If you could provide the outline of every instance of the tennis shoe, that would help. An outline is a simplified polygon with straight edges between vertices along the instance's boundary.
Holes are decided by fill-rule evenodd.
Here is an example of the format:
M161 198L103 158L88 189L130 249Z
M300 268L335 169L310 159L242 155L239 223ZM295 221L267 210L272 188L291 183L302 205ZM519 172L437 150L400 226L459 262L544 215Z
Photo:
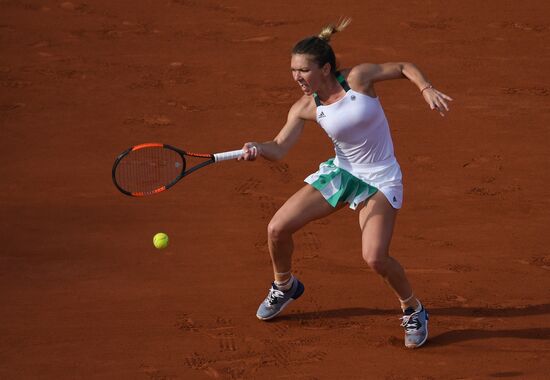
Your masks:
M280 291L274 283L273 283L266 298L260 305L256 315L259 320L269 320L275 317L282 312L285 307L290 303L300 297L304 291L304 285L296 278L294 278L291 288L286 291Z
M428 337L428 321L429 317L427 312L423 305L421 305L421 309L418 311L411 307L406 309L402 318L401 317L402 322L401 326L404 327L405 333L405 346L408 348L417 348L423 345L426 341Z

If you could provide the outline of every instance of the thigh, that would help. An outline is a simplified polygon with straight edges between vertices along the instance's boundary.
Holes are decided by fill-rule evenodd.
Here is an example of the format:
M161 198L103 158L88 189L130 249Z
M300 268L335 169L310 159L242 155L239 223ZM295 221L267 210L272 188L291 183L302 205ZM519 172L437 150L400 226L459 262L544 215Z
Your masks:
M285 230L293 233L311 221L319 219L329 215L342 208L344 204L340 204L335 207L331 206L326 200L321 193L310 185L305 185L287 200L279 210L275 213L271 223L275 223L284 226Z
M363 254L370 256L388 255L391 240L398 210L393 208L383 193L379 191L368 199L359 216L359 221L362 232L362 240Z

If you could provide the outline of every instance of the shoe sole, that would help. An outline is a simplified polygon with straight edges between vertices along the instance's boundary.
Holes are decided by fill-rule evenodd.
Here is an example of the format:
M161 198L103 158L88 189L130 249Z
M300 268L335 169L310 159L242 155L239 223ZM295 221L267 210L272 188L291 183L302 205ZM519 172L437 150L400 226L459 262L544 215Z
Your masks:
M302 283L300 283L297 290L295 295L282 305L278 312L272 315L267 317L263 317L257 314L256 315L256 316L259 320L266 321L274 318L280 314L291 302L297 299L302 295L304 291L304 287Z
M427 340L428 338L428 320L426 320L426 334L424 340L418 344L408 344L410 345L405 344L406 348L413 349L421 347Z
M266 321L274 318L280 314L286 307L289 304L295 299L291 298L286 302L286 303L282 305L278 312L268 317L263 317L257 314L256 317L261 320L264 321Z

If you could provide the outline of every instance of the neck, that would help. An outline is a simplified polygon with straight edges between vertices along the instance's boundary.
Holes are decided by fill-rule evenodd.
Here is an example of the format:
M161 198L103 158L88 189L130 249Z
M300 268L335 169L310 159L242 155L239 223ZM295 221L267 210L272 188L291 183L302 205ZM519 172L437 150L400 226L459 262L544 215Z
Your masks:
M339 95L344 90L333 74L331 74L328 78L325 83L322 83L318 91L316 92L319 98L323 101L329 100L331 98Z

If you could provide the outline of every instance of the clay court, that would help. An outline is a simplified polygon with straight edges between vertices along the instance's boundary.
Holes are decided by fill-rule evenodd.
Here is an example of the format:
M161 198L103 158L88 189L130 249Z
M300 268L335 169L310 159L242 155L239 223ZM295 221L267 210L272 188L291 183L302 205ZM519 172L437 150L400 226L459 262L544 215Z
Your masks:
M249 0L46 1L4 0L0 2L0 134L2 149L0 209L2 238L0 261L0 379L15 379L544 379L550 371L550 158L550 7L546 1L319 1L309 5L287 1L262 3ZM429 109L415 86L405 80L382 83L376 87L390 124L396 153L404 174L405 198L393 238L391 253L404 265L416 291L430 312L430 339L420 350L404 348L399 305L391 292L362 260L358 214L347 208L298 232L295 237L294 270L307 287L304 296L271 323L258 321L254 315L273 278L266 242L266 226L274 213L333 152L331 142L319 126L308 123L299 142L283 161L225 162L201 170L160 195L138 199L121 195L111 182L111 167L118 153L134 144L156 141L199 152L240 149L244 142L272 140L284 123L289 107L302 93L290 76L290 51L295 42L343 16L353 17L353 24L332 40L341 68L364 62L410 61L416 64L439 89L455 99L445 119ZM170 247L161 251L152 247L152 236L161 230L170 235Z

